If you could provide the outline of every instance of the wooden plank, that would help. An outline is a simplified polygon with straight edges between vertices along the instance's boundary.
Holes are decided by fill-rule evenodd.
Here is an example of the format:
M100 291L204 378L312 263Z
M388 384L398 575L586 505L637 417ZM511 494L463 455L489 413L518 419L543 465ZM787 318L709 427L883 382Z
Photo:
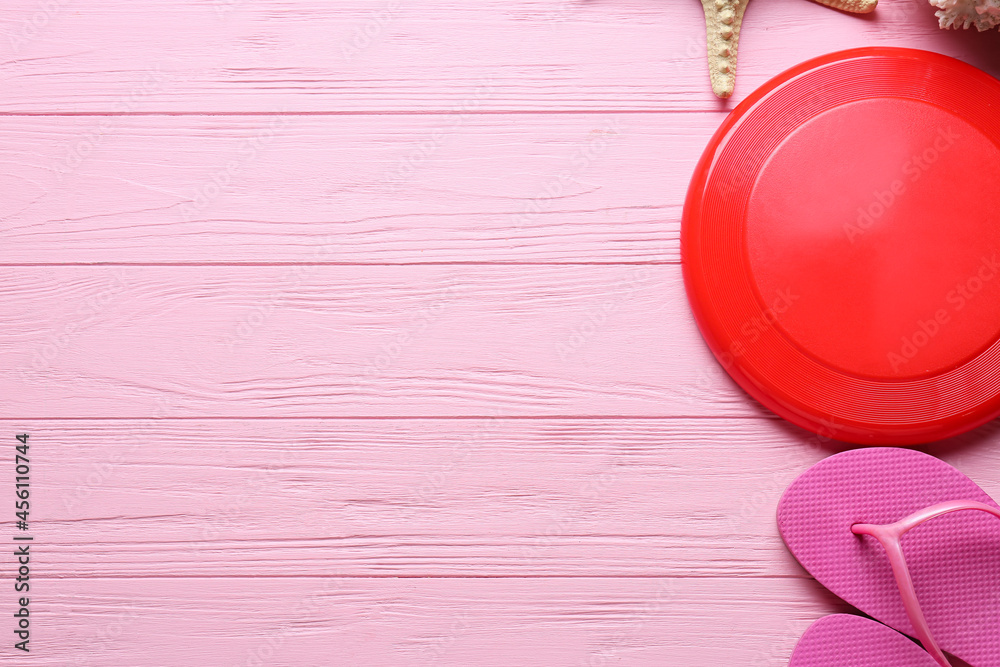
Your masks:
M805 577L780 541L773 516L782 491L803 471L843 445L826 442L776 419L426 419L76 420L7 422L8 432L29 432L33 465L33 536L42 547L36 560L41 576L75 579L91 577L345 576L360 577L542 577L546 576ZM1000 422L931 450L969 475L991 494L1000 498Z
M0 407L0 417L77 417L564 416L751 416L765 413L723 374L702 341L687 306L679 265L625 266L115 266L7 267L0 272L5 326L0 331L0 378L7 398Z
M531 579L278 579L261 577L195 580L150 578L136 579L41 580L34 595L39 609L31 665L68 665L147 664L152 656L161 667L201 664L259 667L263 665L473 665L494 666L609 665L744 665L755 667L785 664L799 636L816 618L847 609L811 581L772 579L613 578Z
M702 12L697 3L651 3L645 0L618 0L612 3L488 0L466 3L438 0L329 1L241 0L148 0L140 4L126 0L7 0L0 54L3 91L0 111L20 113L251 112L336 112L343 113L595 110L708 110L720 107L708 84ZM998 34L946 34L939 30L931 7L921 0L886 2L872 17L858 18L805 1L757 0L744 21L735 102L777 73L805 59L841 49L878 44L922 48L951 54L998 73Z
M596 114L437 116L259 116L0 117L0 240L3 263L144 262L222 263L227 262L396 263L419 262L678 262L681 207L694 165L723 116L720 112L658 115Z
M773 510L782 489L825 453L774 420L709 419L623 420L275 420L194 420L17 422L31 436L41 477L35 484L35 536L45 547L38 567L52 576L250 576L264 568L272 576L321 575L332 570L350 576L657 576L786 575L790 569L774 525ZM736 442L755 451L752 464L733 454Z
M746 22L736 98L720 104L707 87L698 3L396 0L178 0L9 0L0 13L0 264L4 327L0 333L0 420L33 436L33 643L30 663L42 665L556 665L779 665L812 619L845 609L803 574L780 544L773 523L774 504L789 481L834 448L769 415L729 382L704 348L687 310L677 264L679 206L695 159L725 110L775 73L808 57L851 46L893 44L947 52L998 74L998 34L938 32L925 0L889 1L864 20L803 1L755 0ZM993 424L933 449L1000 497L998 426Z

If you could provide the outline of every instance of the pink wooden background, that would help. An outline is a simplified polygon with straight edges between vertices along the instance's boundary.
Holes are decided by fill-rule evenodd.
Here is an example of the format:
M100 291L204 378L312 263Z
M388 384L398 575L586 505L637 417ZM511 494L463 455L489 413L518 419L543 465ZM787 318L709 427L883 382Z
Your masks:
M772 512L785 485L835 448L773 417L734 386L716 366L693 325L682 288L678 235L683 195L697 157L729 108L779 71L814 55L868 44L936 49L1000 75L1000 34L942 33L924 0L886 0L873 16L857 18L802 0L754 0L744 23L736 96L726 104L712 97L705 70L701 7L693 0L5 0L0 11L0 415L0 445L30 432L34 490L33 633L29 657L10 648L12 594L3 583L0 664L49 666L272 665L784 665L800 633L816 618L844 608L796 566L777 536ZM931 448L1000 497L1000 426L995 424ZM9 507L1 517L4 544L14 531ZM6 556L0 574L9 583L13 558Z

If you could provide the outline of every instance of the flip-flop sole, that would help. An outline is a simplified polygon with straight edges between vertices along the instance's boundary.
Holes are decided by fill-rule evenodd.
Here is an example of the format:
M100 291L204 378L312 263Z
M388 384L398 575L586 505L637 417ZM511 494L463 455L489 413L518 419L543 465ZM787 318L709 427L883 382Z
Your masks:
M866 448L839 453L820 462L797 479L784 494L778 506L778 525L785 543L804 568L833 593L871 617L908 636L914 634L883 547L873 537L853 535L851 526L858 523L891 524L921 509L946 501L971 500L1000 508L981 488L953 467L927 454L900 448ZM986 513L962 511L942 516L918 527L903 537L902 543L917 595L930 627L941 648L976 667L1000 667L1000 520Z
M837 614L822 618L812 625L801 638L790 659L789 667L937 667L937 663L919 646L899 633L879 623L863 617L844 614Z

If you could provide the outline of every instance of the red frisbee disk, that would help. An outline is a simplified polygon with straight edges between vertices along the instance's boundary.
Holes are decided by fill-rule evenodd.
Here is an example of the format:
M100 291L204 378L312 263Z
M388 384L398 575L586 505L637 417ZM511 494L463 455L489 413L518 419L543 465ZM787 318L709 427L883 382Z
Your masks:
M939 54L899 48L864 48L831 54L805 63L776 77L741 103L716 132L695 172L683 212L682 247L686 287L701 333L724 368L751 395L787 420L827 437L865 444L910 444L952 437L1000 415L1000 82L972 66Z

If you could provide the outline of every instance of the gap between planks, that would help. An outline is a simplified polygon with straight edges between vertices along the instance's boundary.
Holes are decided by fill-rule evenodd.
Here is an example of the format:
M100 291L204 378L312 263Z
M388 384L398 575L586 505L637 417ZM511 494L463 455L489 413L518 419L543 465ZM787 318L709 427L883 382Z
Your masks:
M37 0L9 0L10 42L4 56L7 76L1 108L19 112L146 110L186 112L211 106L210 111L327 111L378 113L429 109L566 111L617 108L646 111L726 108L711 92L705 63L704 19L698 3L653 4L639 0L620 0L615 4L484 0L462 4L446 0L369 3L290 4L265 0L144 5L158 16L154 25L128 2L75 1L73 13L59 4L38 6ZM995 68L996 34L949 35L938 29L932 6L913 0L888 2L863 19L802 2L757 0L743 24L736 102L767 79L805 59L848 47L897 45L935 50ZM22 23L37 14L44 24L30 35L19 35Z
M732 418L724 420L509 421L403 420L134 420L130 422L25 420L17 425L37 443L34 516L38 542L47 546L38 556L39 571L52 578L86 578L104 573L111 564L122 577L240 577L265 572L299 576L544 578L555 577L807 578L781 544L774 517L780 493L805 469L845 445L820 442L778 420ZM928 449L976 480L989 493L1000 496L1000 424Z

